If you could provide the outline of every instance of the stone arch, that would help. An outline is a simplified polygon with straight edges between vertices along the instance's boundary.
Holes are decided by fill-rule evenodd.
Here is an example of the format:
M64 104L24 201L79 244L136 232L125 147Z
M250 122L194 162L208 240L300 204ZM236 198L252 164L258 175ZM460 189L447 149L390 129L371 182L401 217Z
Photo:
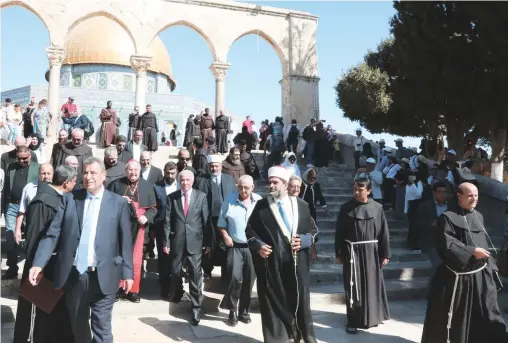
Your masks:
M214 62L217 58L216 48L209 37L204 31L204 30L197 26L197 25L186 20L178 20L165 25L156 31L156 33L150 40L147 46L150 46L153 40L163 31L169 28L176 26L184 26L189 28L199 34L205 41L209 48L212 55Z
M52 37L50 27L49 27L47 22L43 16L36 10L31 6L24 1L14 0L13 1L9 1L3 2L0 4L0 9L5 8L16 6L21 7L27 10L32 13L43 23L47 30L50 43L50 45L52 41Z
M137 42L128 26L120 19L116 16L108 12L104 11L97 11L88 13L77 19L72 22L67 30L66 35L65 44L69 35L76 26L88 19L99 16L103 16L108 18L114 21L120 25L127 33L131 39L132 42L137 53L138 49Z
M264 39L274 50L279 58L281 65L282 72L283 78L287 73L286 67L287 65L287 59L284 53L279 44L277 44L275 40L267 34L267 33L260 29L251 29L241 34L233 40L228 49L228 55L229 51L236 41L237 41L245 36L250 35L256 35Z

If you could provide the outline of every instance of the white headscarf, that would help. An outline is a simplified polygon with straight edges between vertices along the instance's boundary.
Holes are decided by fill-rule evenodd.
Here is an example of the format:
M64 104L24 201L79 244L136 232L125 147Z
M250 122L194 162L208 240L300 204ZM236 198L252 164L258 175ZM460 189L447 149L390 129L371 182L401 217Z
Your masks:
M286 156L284 163L281 166L287 169L291 175L292 176L297 175L295 176L301 177L299 167L296 160L294 164L292 164L289 160L290 157L293 156L296 158L296 156L293 152L289 152Z

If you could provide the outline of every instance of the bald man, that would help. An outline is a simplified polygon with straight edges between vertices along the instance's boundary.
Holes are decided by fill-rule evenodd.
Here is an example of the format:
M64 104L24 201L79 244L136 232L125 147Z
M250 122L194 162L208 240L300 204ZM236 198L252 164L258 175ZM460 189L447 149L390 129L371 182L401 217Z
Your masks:
M507 329L499 310L497 298L497 291L501 286L495 261L489 251L489 244L490 240L484 226L483 216L475 210L478 200L478 189L473 184L465 182L458 187L458 203L451 207L439 217L436 235L436 248L443 262L437 270L433 279L423 332L422 343L449 343L481 342L488 337L489 343L508 343L508 336Z
M68 166L76 170L77 174L77 179L76 184L74 188L74 190L79 190L84 188L83 183L83 175L78 173L79 165L79 161L77 157L72 155L66 157L64 161L64 165Z
M1 155L0 161L1 169L3 169L5 173L6 172L7 172L9 164L13 163L17 161L16 149L13 149L13 150L6 152ZM14 142L15 147L22 146L28 146L28 144L26 140L23 136L18 135ZM32 151L30 152L31 156L31 161L34 162L38 162L36 154Z
M84 131L79 128L73 128L71 135L72 141L62 146L61 150L56 157L54 161L54 165L59 165L64 164L65 159L69 156L75 156L78 160L79 164L77 170L78 175L82 175L83 171L83 163L88 157L92 157L93 153L91 147L86 144L85 140Z
M27 184L23 189L16 220L15 239L17 244L19 244L21 240L22 236L22 225L24 221L25 215L29 205L37 193L39 182L51 183L53 178L54 171L52 165L48 163L43 163L45 164L41 164L39 168L38 179L32 182Z

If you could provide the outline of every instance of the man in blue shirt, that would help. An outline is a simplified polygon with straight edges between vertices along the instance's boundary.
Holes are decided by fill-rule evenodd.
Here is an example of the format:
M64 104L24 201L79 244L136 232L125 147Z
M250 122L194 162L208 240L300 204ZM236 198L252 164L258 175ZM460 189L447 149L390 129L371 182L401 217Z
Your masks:
M248 220L258 200L262 197L253 192L254 186L254 182L252 177L248 175L242 175L238 181L238 191L230 194L222 204L217 226L218 230L227 249L226 256L226 275L228 283L228 287L220 306L221 308L230 310L229 319L229 325L236 326L239 320L247 324L251 322L249 313L251 296L253 286L255 279L255 273L252 262L252 256L248 245L245 231Z

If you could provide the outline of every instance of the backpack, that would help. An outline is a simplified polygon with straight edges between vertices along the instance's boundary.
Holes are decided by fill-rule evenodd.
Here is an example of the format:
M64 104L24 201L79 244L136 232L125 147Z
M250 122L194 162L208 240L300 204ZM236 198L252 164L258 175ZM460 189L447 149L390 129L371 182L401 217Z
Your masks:
M83 116L86 118L87 124L86 122L86 126L84 129L84 133L85 139L87 139L93 135L95 131L94 128L93 123L87 118L89 117Z
M293 142L298 140L299 132L298 127L297 129L296 125L292 125L289 131L288 136L288 140Z

